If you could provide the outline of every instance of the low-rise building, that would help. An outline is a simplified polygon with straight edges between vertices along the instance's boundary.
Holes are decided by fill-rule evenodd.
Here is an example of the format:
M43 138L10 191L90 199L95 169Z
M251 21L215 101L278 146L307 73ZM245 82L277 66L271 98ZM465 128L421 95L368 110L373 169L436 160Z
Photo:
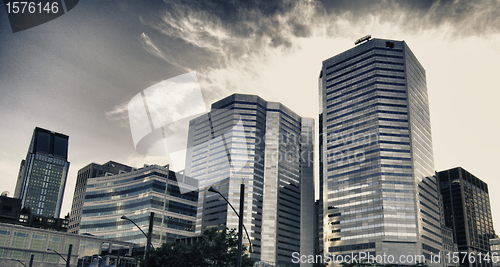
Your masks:
M34 254L34 262L33 266L42 267L61 267L65 266L69 248L71 244L72 246L70 261L71 266L89 266L92 262L96 263L99 262L99 266L106 265L113 265L120 254L121 266L138 266L133 256L141 257L140 252L136 252L133 248L139 248L135 244L127 242L123 242L100 238L89 235L79 235L12 224L0 223L0 267L9 267L16 266L14 259L23 262L27 267L31 257Z
M20 225L37 228L57 231L66 232L68 228L68 217L64 218L58 218L48 217L37 215L32 214L29 208L25 208L21 209L22 200L17 198L11 198L7 196L0 196L0 223L6 223Z
M129 221L122 219L123 214L147 232L151 212L155 212L152 244L157 247L166 242L174 242L177 237L195 236L195 225L198 196L198 191L193 191L182 194L179 189L176 178L175 172L169 170L168 166L151 165L129 172L88 179L79 234L86 233L105 238L137 243L143 246L147 243L143 233Z

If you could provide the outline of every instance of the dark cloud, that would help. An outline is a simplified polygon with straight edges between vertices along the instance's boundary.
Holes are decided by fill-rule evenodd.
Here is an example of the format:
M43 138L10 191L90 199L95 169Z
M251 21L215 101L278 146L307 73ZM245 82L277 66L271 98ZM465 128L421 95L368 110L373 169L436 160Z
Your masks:
M285 1L232 1L203 0L198 1L166 1L164 6L154 16L142 17L142 22L156 31L146 33L157 48L147 48L167 61L177 66L182 65L187 69L200 71L209 68L225 67L233 60L264 51L268 48L288 50L293 47L295 37L308 37L312 35L311 15L300 9L301 4L305 9L314 10L314 2L309 3L302 1L297 2ZM176 52L170 54L168 50ZM162 52L157 54L157 49Z
M298 46L298 39L320 34L331 37L350 36L352 29L361 28L375 21L385 25L393 25L408 33L415 34L428 30L438 29L444 26L443 34L450 36L481 36L499 32L500 21L498 0L465 1L461 0L414 0L408 1L386 0L340 0L334 1L316 0L234 1L204 0L190 1L166 0L152 16L143 16L140 21L151 29L145 32L141 40L145 50L184 71L196 70L201 80L210 84L214 80L210 76L214 70L233 68L237 65L247 64L247 58L259 58L266 61L266 53L281 52L293 52ZM210 93L226 91L220 87L235 88L234 84L222 84L213 85Z
M500 21L498 0L465 1L461 0L414 0L408 1L386 0L342 0L288 1L284 0L266 1L227 1L217 0L175 1L167 1L154 17L143 18L144 23L149 25L171 39L162 41L161 47L173 47L177 52L179 48L188 50L187 55L195 55L204 59L223 54L227 57L217 62L204 61L203 67L227 63L227 59L261 50L266 47L288 49L293 47L295 37L303 38L312 36L314 26L323 26L331 29L328 34L333 35L343 32L335 29L339 20L349 21L353 27L365 22L368 17L376 17L382 22L392 23L409 31L417 31L431 29L449 24L453 33L463 35L480 35L498 32L498 26ZM188 68L195 69L201 65L186 59ZM224 39L221 33L230 38Z
M408 1L386 0L365 1L359 0L341 0L337 1L319 0L323 14L331 16L344 16L350 20L353 24L361 22L369 15L375 16L380 18L382 22L391 22L398 26L403 26L405 30L416 31L436 28L445 25L450 26L454 34L464 36L477 35L486 35L499 32L500 14L500 4L498 0L482 0L476 1L454 0L412 0Z
M293 3L286 3L289 1L277 0L267 0L239 1L207 0L209 1L202 0L188 1L176 2L196 11L208 11L221 19L222 23L235 24L248 19L249 15L256 11L258 11L262 16L271 17L278 14L282 14L290 11L293 7ZM168 4L174 3L171 0Z

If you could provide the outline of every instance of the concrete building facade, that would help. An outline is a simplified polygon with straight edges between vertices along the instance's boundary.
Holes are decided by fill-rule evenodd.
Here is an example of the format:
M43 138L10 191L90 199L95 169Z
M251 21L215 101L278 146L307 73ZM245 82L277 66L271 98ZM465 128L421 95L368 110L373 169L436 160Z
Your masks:
M200 191L197 214L196 233L200 234L209 227L238 229L238 218L226 202L216 193L207 190L212 186L227 198L237 211L239 210L240 184L245 184L244 222L249 234L253 250L250 254L252 259L278 266L282 265L299 266L291 261L293 252L310 255L314 253L314 202L313 153L314 119L301 117L280 103L267 101L255 95L234 94L212 104L210 112L190 121L188 137L188 145L185 174L199 181ZM249 241L245 238L245 243L249 246Z

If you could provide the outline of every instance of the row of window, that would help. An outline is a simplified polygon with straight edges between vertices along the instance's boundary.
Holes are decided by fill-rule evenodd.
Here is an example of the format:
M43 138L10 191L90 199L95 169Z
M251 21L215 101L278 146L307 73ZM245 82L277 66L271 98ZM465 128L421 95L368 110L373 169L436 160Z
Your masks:
M376 54L371 56L364 59L362 60L367 62L365 64L356 66L356 68L353 68L343 72L334 71L327 73L326 77L327 76L328 76L335 73L339 73L338 75L331 77L327 79L327 82L331 82L330 81L357 71L370 66L377 66L377 64L383 65L404 66L404 63L400 62L383 61L383 60L376 59L372 61L367 61L367 60L372 58L375 57L383 57L380 55L376 55ZM392 69L383 69L389 71L394 70ZM402 72L405 70L396 70ZM345 68L342 70L346 70Z
M377 47L373 47L371 48L366 50L361 53L354 55L343 60L339 61L334 64L327 67L326 70L339 66L339 69L342 69L358 63L366 59L366 57L364 58L359 59L356 61L351 62L347 65L342 65L342 64L354 59L365 55L369 55L373 54L381 56L387 58L395 58L402 59L403 57L399 55L393 55L392 52L400 52L404 51L400 49ZM391 52L391 54L383 54L379 52Z
M377 172L379 173L375 173L362 176L348 179L340 181L328 183L328 187L330 187L341 184L353 182L362 180L370 178L384 176L403 177L412 177L412 173L402 173L384 172ZM327 178L330 179L330 176Z

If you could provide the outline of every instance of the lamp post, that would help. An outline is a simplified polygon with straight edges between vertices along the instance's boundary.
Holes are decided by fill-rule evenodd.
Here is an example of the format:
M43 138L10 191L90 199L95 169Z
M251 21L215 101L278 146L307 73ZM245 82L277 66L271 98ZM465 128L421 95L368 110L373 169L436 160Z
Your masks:
M67 260L66 258L65 258L59 253L57 251L50 248L47 248L48 251L50 251L54 252L60 256L66 263L66 267L70 267L70 262L72 250L73 244L70 244L68 250Z
M124 215L121 218L129 221L133 223L144 235L147 239L146 249L145 254L145 258L144 267L148 267L148 260L150 249L150 247L152 247L154 251L155 249L151 242L152 236L154 219L155 213L151 211L149 221L149 225L148 234L147 234L132 220Z
M19 260L11 258L10 260L16 261L20 263L25 267L27 267L24 263Z
M238 213L232 205L227 199L227 198L214 188L211 186L208 190L208 191L216 193L218 193L230 206L239 219L238 230L238 249L237 262L236 266L241 267L242 259L242 230L244 229L246 233L249 243L250 244L249 251L252 252L252 246L251 241L249 237L249 235L243 223L244 203L244 193L245 189L244 184L240 184L240 212Z

